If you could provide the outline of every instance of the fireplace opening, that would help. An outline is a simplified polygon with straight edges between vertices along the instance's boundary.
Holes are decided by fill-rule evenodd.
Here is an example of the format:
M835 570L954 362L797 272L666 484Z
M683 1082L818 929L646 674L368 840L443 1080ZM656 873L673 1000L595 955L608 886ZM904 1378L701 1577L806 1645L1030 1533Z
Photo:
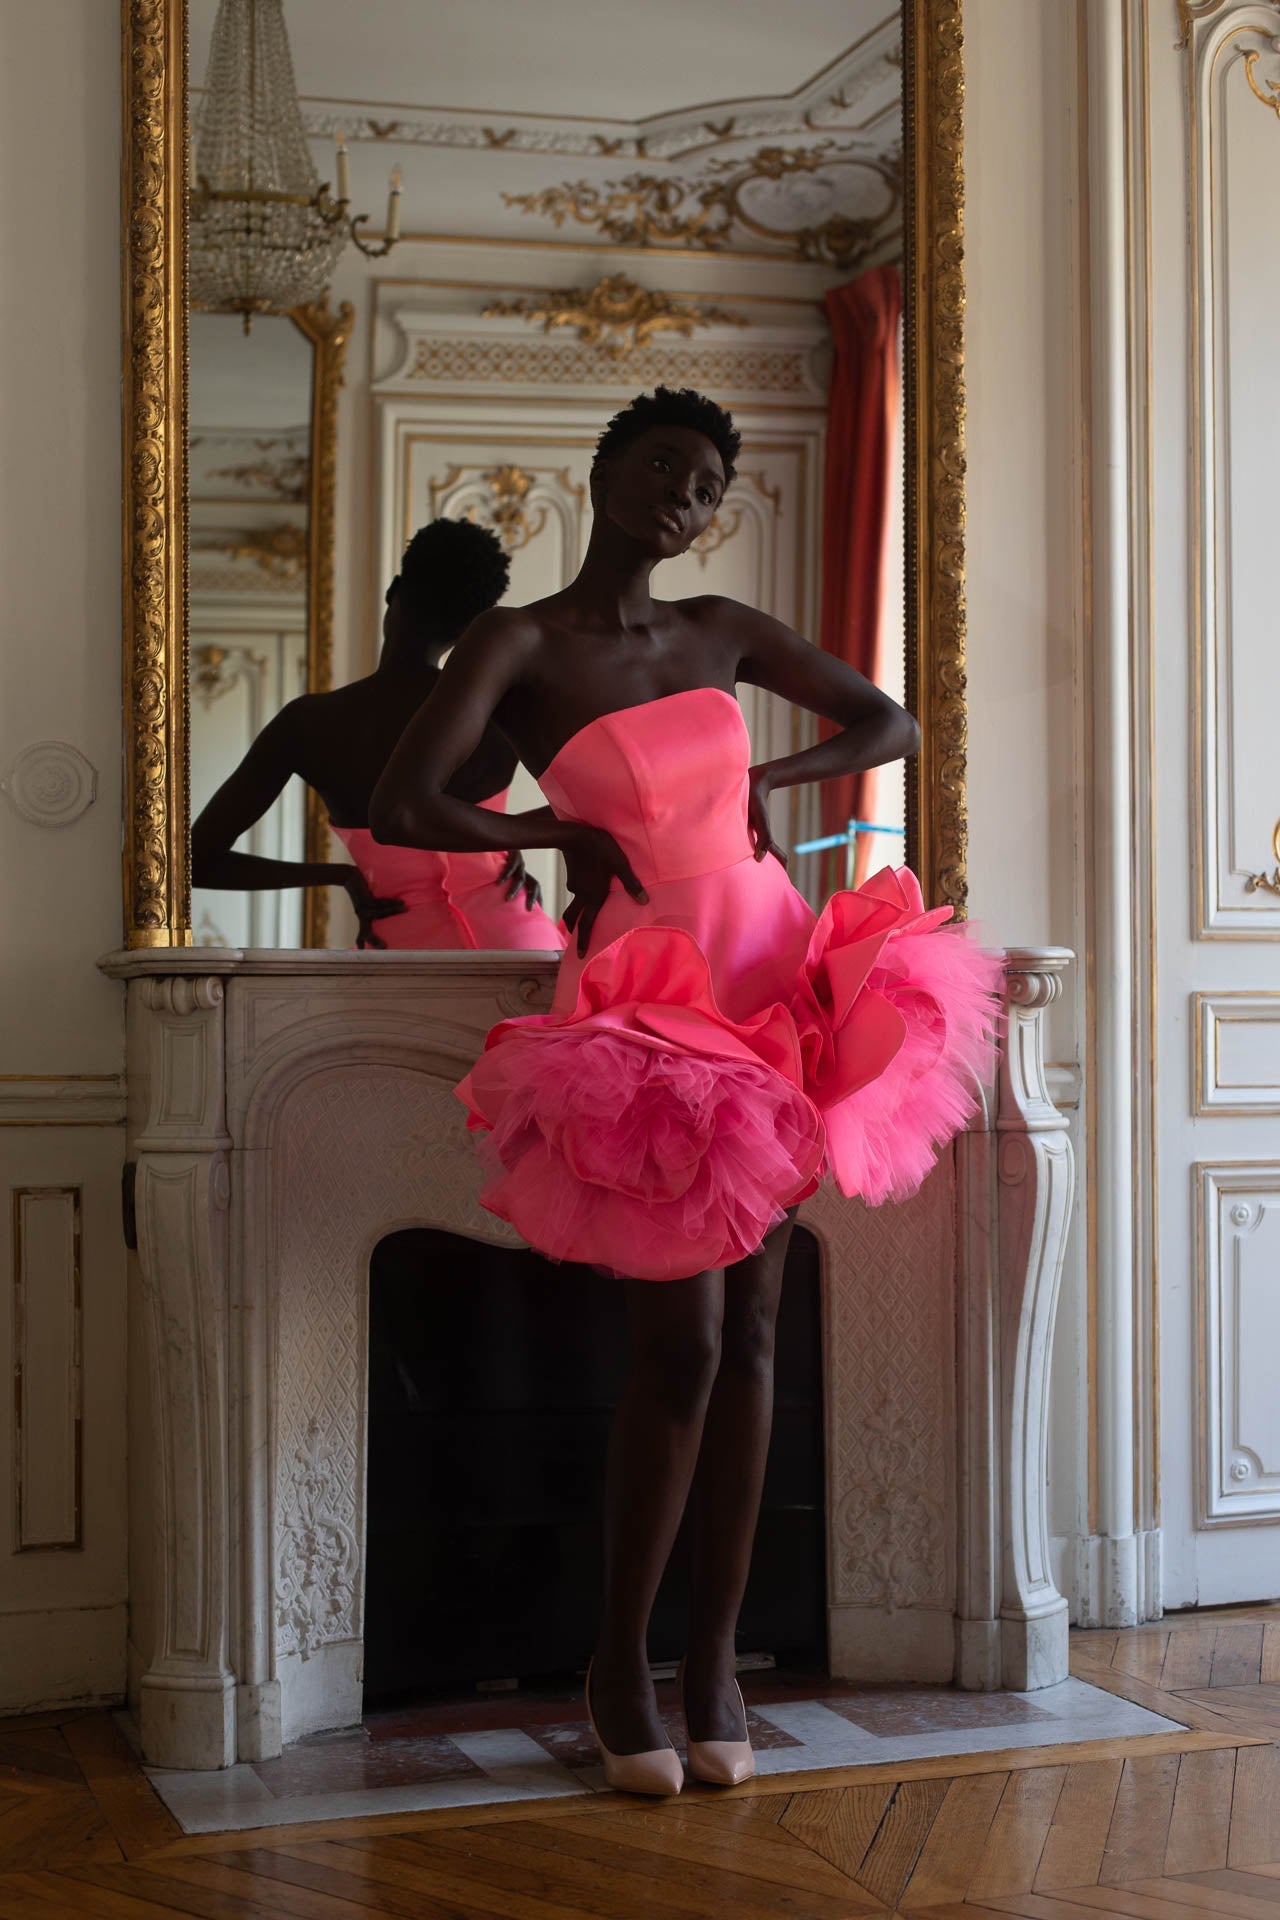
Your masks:
M551 1684L582 1672L593 1646L598 1614L602 1544L600 1509L606 1439L625 1364L625 1314L621 1289L584 1267L551 1264L528 1250L495 1247L444 1231L414 1228L384 1237L371 1259L364 1692L367 1708L415 1695L463 1693L500 1683ZM825 1510L819 1249L813 1235L797 1227L788 1254L777 1335L775 1419L753 1569L740 1624L738 1649L812 1672L826 1668ZM683 1527L654 1609L649 1645L654 1662L677 1659L684 1649L688 1553Z

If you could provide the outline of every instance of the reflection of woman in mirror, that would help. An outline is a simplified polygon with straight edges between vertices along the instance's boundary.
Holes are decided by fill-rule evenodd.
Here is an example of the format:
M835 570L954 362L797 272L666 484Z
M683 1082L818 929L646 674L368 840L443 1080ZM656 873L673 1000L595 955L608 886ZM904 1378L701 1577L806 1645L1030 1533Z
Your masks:
M884 763L917 750L916 722L862 676L764 613L716 596L656 601L649 580L657 563L686 551L708 526L732 478L740 440L727 413L699 395L660 389L617 414L600 439L591 478L594 523L582 570L567 588L528 607L494 610L474 623L394 753L370 807L373 831L398 841L471 850L554 845L566 856L575 950L565 955L551 1013L501 1022L462 1088L490 1172L483 1201L541 1251L625 1277L633 1352L607 1462L605 1610L587 1689L611 1785L658 1793L677 1790L682 1775L656 1706L645 1653L649 1612L687 1501L693 1501L691 1618L682 1677L691 1773L727 1784L753 1770L735 1667L735 1630L750 1560L770 1431L774 1323L794 1210L826 1172L873 1204L910 1195L970 1110L994 1030L996 964L925 906L910 870L885 870L815 914L788 881L767 813L771 791ZM516 745L552 805L509 820L455 798L450 785L495 720ZM836 725L833 737L777 760L752 766L736 682L762 687Z
M376 672L341 688L294 699L271 720L192 825L192 879L196 886L237 890L320 885L344 886L359 919L359 945L411 949L561 949L564 939L540 907L538 882L526 876L520 849L450 853L376 844L367 826L370 795L409 718L430 694L440 676L440 660L474 618L494 606L506 588L510 568L494 534L466 522L438 519L416 533L386 594L382 650ZM317 791L354 864L276 860L234 851L234 842L266 812L294 773ZM516 754L495 728L487 728L450 780L450 793L468 806L501 812L516 765Z

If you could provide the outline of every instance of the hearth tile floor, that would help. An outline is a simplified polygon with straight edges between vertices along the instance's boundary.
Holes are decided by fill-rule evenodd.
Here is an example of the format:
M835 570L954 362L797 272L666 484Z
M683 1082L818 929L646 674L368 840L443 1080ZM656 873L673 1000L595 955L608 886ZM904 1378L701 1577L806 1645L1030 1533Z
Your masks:
M513 1694L370 1713L362 1726L297 1742L277 1760L236 1765L216 1773L149 1769L149 1778L186 1833L218 1832L500 1802L586 1796L605 1790L579 1693L528 1697ZM762 1674L743 1677L758 1776L1164 1733L1181 1725L1074 1678L1031 1694L974 1694L944 1688L842 1686L824 1678ZM658 1690L673 1742L683 1751L683 1726L670 1685Z

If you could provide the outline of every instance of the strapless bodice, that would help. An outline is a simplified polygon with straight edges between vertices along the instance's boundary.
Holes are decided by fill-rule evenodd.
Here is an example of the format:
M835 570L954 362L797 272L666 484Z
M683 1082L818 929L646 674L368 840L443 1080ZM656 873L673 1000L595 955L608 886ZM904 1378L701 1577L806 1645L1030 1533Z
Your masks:
M617 710L589 722L563 745L538 781L557 816L588 822L613 834L644 885L691 878L735 864L753 855L746 817L751 740L737 700L718 688L696 688Z

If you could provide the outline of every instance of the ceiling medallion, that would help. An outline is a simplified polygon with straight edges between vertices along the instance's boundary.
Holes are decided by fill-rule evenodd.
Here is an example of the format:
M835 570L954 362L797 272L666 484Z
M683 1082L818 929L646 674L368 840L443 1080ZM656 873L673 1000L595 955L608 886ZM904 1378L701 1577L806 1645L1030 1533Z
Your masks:
M658 291L642 288L624 273L605 276L589 289L554 289L531 299L492 302L483 309L484 317L521 317L532 324L541 321L544 334L561 327L572 327L585 345L602 347L610 356L620 359L647 345L657 333L675 333L688 339L696 329L717 326L745 327L748 323L739 315L714 305L700 307Z
M751 239L767 241L799 259L851 269L863 263L881 242L898 232L901 214L901 161L899 153L878 153L864 145L828 139L809 147L763 147L747 158L711 159L700 173L686 180L651 174L633 174L601 189L586 181L564 183L532 193L503 194L503 202L523 212L548 218L559 228L570 218L595 229L618 245L719 251ZM876 212L856 216L847 211L836 175L858 168L878 182L882 204Z

